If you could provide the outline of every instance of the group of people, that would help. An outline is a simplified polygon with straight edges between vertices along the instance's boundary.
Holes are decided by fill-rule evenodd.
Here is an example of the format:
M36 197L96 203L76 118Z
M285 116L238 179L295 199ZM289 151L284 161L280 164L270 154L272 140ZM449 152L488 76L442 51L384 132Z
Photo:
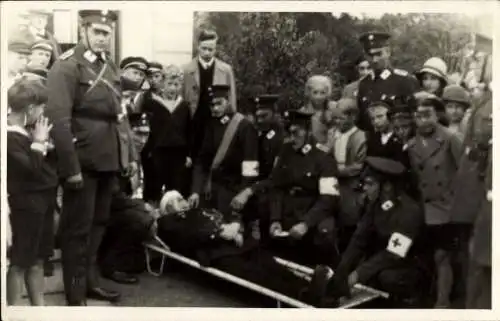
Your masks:
M174 251L318 306L335 307L356 283L367 284L388 292L395 307L491 308L491 59L491 40L476 36L476 47L483 64L473 86L449 83L445 61L437 57L430 58L415 75L390 65L389 33L369 32L360 37L364 52L356 62L360 80L346 86L338 102L331 99L333 84L329 77L314 74L305 83L305 105L297 110L277 111L278 94L265 92L247 102L253 108L246 115L239 112L233 67L215 57L218 37L213 29L199 32L196 58L183 68L151 61L141 57L126 57L116 67L108 51L115 13L82 9L81 42L57 58L47 72L38 72L35 80L24 72L13 80L8 92L8 188L12 239L8 277L8 304L18 303L24 277L32 305L43 305L43 265L52 253L56 233L62 250L63 275L67 305L86 305L86 298L117 301L121 294L99 286L100 275L120 283L136 283L145 264L141 242L159 237ZM273 261L275 254L316 268L311 281L305 281ZM62 190L62 207L57 232L53 223L58 188ZM19 44L12 43L8 50L20 58Z

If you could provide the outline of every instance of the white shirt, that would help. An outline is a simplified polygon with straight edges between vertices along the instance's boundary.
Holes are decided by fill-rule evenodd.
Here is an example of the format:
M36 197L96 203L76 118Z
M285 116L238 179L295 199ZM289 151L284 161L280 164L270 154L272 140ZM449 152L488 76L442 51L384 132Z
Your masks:
M334 152L337 163L342 165L346 163L347 149L347 147L348 141L351 135L356 131L357 127L355 126L349 130L343 133L336 131L335 135L335 139Z
M394 132L389 132L387 133L382 133L381 136L381 141L382 145L388 144L387 143L391 137L393 133Z
M207 62L200 58L198 58L199 61L201 65L205 70L211 67L215 60L215 58L213 58L208 62Z

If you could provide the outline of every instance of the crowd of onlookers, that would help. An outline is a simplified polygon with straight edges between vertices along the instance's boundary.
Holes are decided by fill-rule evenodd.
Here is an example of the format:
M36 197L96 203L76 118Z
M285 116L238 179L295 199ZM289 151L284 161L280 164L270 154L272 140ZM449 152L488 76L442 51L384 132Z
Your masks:
M241 124L236 131L237 146L230 145L224 165L214 171L209 170L238 108L234 80L232 68L215 57L218 34L212 31L202 31L198 39L198 56L187 66L166 65L139 57L126 57L119 64L122 115L130 125L135 155L121 173L122 187L131 198L142 199L148 209L163 208L162 200L166 191L178 190L192 207L198 207L202 192L198 177L211 178L218 200L214 203L225 215L225 208L242 210L256 192L256 181L265 182L294 198L306 197L303 190L291 191L280 185L279 170L288 166L299 172L313 163L324 164L325 160L298 160L280 150L282 144L298 144L305 156L307 144L312 141L328 157L326 163L335 164L333 174L319 173L319 188L313 198L317 201L326 195L336 197L337 201L328 204L323 211L334 211L335 228L327 231L334 234L337 259L327 263L334 270L349 249L367 207L364 197L369 192L364 170L367 159L375 157L393 160L404 166L402 188L421 208L424 227L419 236L430 251L424 259L435 308L465 307L465 292L468 273L469 242L474 229L475 213L457 218L456 211L462 184L463 158L470 154L479 164L479 176L484 173L491 141L491 113L477 122L477 112L484 104L485 97L492 96L489 52L478 50L473 57L482 67L455 80L451 79L445 62L438 57L429 58L414 76L390 67L390 55L379 58L368 50L356 62L360 80L345 86L341 100L330 100L334 83L328 76L314 75L305 81L304 105L297 115L279 115L276 111L276 97L263 94L250 102L254 109L245 115L249 130ZM54 61L65 61L70 54L59 55L56 42L52 38L37 40L31 43L9 42L8 139L8 174L7 181L12 229L11 266L7 285L14 303L24 276L32 305L43 304L43 275L50 275L50 259L57 233L54 212L61 209L61 177L57 169L58 140L50 136L55 113L50 107L57 94L52 87L61 70L49 71ZM385 80L391 73L400 74L413 84L411 96L388 96L381 89L379 99L371 101L367 109L360 108L367 88L380 77ZM299 220L285 230L283 221L257 217L261 234L274 234L288 229L293 238L300 239L319 223L305 223ZM263 147L263 136L270 140L279 133L283 136L277 149ZM263 166L266 156L272 159L266 178L252 166ZM118 281L130 281L132 277L110 271L111 277ZM312 172L306 172L304 177L290 177L297 182L307 182ZM370 128L364 128L359 121L363 116L370 120ZM385 59L382 68L373 66L376 59ZM100 298L111 298L110 293L98 292ZM392 173L380 165L382 176ZM305 140L299 140L301 128L305 130ZM214 118L225 126L221 129L214 124ZM216 87L226 85L218 94ZM231 180L238 176L239 184Z

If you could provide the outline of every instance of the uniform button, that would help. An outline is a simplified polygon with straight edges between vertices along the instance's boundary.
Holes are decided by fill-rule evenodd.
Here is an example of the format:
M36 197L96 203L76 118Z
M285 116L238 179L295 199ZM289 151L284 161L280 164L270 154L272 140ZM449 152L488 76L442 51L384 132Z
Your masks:
M436 165L434 166L435 170L439 170L440 168L440 166L438 165Z
M424 165L419 165L419 170L422 171L424 170Z

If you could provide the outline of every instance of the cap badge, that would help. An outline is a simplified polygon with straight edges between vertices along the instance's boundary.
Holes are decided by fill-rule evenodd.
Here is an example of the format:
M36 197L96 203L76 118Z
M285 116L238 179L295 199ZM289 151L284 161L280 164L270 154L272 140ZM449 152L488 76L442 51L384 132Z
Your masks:
M388 78L391 74L391 72L387 69L386 69L381 73L380 78L384 80Z
M385 100L387 96L385 95L387 94L382 94L381 99L384 100Z
M306 175L308 177L312 176L311 175L311 172L307 172Z
M311 149L311 145L309 144L307 144L303 146L302 151L305 154L309 153Z
M395 204L391 201L389 199L388 201L384 202L381 207L384 211L387 211L391 209L394 205Z
M106 21L106 17L102 17L101 20L104 24Z
M255 99L255 103L259 103L260 100L257 96Z
M275 132L274 130L270 130L267 134L266 137L267 139L271 139L275 136Z
M225 124L229 121L229 117L227 115L225 116L221 119L221 123L224 124Z
M371 42L374 38L374 35L372 34L371 33L368 37L368 38Z

